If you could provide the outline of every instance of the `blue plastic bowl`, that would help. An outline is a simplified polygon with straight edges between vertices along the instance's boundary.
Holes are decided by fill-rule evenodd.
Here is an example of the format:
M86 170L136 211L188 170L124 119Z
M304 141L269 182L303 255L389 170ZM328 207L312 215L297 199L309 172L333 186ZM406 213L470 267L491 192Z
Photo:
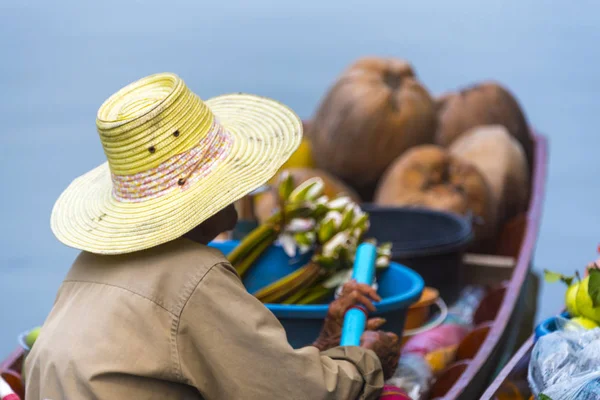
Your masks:
M29 354L31 350L31 348L27 345L26 340L27 335L29 334L30 330L28 330L23 332L18 335L17 340L20 346L24 351L24 358L26 358Z
M553 332L557 330L557 316L553 316L543 321L536 326L534 334L535 336L535 342L541 337L545 335ZM559 315L560 317L569 319L570 317L569 313L566 311Z
M406 267L396 263L391 263L390 267L379 273L377 277L379 294L382 298L381 302L375 304L377 311L370 316L381 316L387 320L382 329L402 335L406 313L410 305L417 301L421 295L424 285L423 279L417 273ZM277 317L285 329L289 343L296 349L311 344L319 334L328 310L328 303L316 305L298 305L266 304L267 308ZM288 257L280 246L276 245L270 247L248 272L244 279L244 283L250 294L260 289L306 264L310 259L310 253L294 258ZM218 249L226 255L239 243L238 241L213 242L209 245Z

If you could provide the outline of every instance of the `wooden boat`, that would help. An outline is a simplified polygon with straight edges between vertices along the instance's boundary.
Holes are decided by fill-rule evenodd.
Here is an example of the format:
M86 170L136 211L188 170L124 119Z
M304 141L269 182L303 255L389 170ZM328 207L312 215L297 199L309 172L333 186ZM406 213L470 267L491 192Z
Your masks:
M482 400L527 399L532 395L529 388L527 378L529 364L535 341L535 335L531 335L513 356L511 360L507 363L481 397Z
M542 207L546 177L547 151L547 140L543 135L533 134L535 145L530 205L527 212L508 222L499 238L495 255L465 255L464 266L468 270L466 275L475 283L492 283L503 279L506 283L485 298L476 313L489 313L492 319L480 329L478 334L467 336L461 346L467 348L466 355L461 357L441 374L434 384L430 398L435 399L459 399L470 400L479 398L493 378L508 361L514 349L518 348L533 330L533 321L535 310L535 304L537 277L530 271L542 213Z
M534 134L535 146L530 204L527 212L514 218L505 225L497 243L495 255L465 254L464 261L465 275L470 281L466 283L490 284L497 285L496 289L490 292L482 302L475 316L481 323L479 328L465 339L459 348L459 359L440 374L433 386L430 399L460 399L471 400L479 397L502 365L506 363L512 352L523 340L522 332L532 333L536 299L536 278L530 271L541 218L546 176L547 150L547 142L545 136ZM20 377L20 373L24 355L24 351L19 347L0 364L0 369L18 394L23 397L23 389Z

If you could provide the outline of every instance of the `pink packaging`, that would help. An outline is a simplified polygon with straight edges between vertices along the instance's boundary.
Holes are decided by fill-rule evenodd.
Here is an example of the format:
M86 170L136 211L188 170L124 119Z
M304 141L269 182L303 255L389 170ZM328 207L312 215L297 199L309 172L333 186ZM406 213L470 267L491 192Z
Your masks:
M410 338L405 344L402 351L403 354L408 353L417 353L423 355L439 349L451 346L455 346L459 344L469 331L467 327L455 324L442 324L430 330L418 334Z

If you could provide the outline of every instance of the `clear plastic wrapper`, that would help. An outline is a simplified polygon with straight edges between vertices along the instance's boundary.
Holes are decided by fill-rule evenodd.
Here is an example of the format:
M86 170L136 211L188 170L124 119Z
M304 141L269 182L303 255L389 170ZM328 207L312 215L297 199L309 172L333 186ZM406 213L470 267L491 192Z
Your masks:
M433 375L431 370L428 364L421 355L408 353L401 356L398 367L394 375L386 381L386 384L395 386L404 390L412 400L421 400L429 390Z
M465 287L461 292L458 300L448 308L448 316L445 322L448 323L454 323L472 327L473 323L473 317L477 308L481 302L486 293L484 286L476 286L474 285Z
M528 379L531 390L537 399L566 400L600 400L600 328L586 330L567 320L559 317L557 321L557 331L540 337L533 349L528 372Z

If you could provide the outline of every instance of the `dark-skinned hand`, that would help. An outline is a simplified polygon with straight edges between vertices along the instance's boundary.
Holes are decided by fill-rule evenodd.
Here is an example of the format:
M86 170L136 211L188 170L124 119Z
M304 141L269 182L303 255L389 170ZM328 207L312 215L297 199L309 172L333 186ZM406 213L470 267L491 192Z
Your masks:
M401 341L396 334L390 332L376 331L365 331L361 338L361 347L372 350L377 355L381 362L385 380L386 380L392 377L397 368L401 349Z
M328 313L319 337L313 344L316 347L321 351L338 346L340 342L343 322L346 311L353 306L358 305L362 305L370 312L376 311L372 301L381 301L380 297L373 288L365 284L360 284L353 280L346 283L343 287L340 296L329 305ZM386 322L384 318L372 318L367 321L366 330L376 330Z

